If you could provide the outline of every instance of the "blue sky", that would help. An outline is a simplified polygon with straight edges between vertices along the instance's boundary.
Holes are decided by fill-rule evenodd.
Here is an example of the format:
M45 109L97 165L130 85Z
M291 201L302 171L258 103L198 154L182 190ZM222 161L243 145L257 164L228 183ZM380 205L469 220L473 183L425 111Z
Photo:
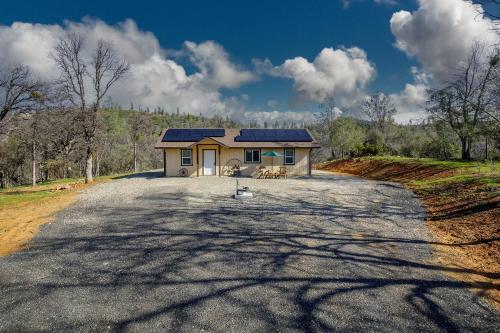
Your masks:
M415 54L395 47L396 39L391 30L390 20L394 13L403 10L413 13L420 4L416 1L399 1L351 0L347 7L345 1L191 1L187 2L145 1L94 1L90 0L78 2L58 1L25 1L19 2L5 2L0 13L0 26L10 26L15 22L64 25L65 20L80 22L85 16L100 20L111 26L132 18L139 30L152 32L166 53L186 70L189 75L200 69L185 57L176 56L171 50L183 50L185 40L200 44L207 41L214 41L224 49L233 64L239 68L254 72L253 59L268 59L274 66L278 66L288 59L300 56L311 62L325 48L335 49L356 47L362 49L375 71L363 91L367 93L380 90L390 94L397 94L404 89L406 84L415 82L415 68L422 69L422 63ZM317 99L297 99L293 80L283 75L259 75L259 77L234 87L217 87L222 99L233 95L249 110L271 111L275 109L279 111L291 110L298 112L317 109ZM445 0L451 3L462 0Z

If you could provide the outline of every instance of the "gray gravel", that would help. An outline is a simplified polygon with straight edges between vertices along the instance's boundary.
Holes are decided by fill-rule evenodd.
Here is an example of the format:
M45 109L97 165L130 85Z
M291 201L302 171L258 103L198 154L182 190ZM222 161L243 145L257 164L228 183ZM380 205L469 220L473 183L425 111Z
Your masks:
M378 182L317 172L312 179L266 180L245 179L241 182L254 190L255 198L240 202L230 197L235 185L234 179L213 177L195 179L175 178L159 178L157 173L147 173L96 186L82 193L77 203L59 214L54 222L45 226L27 250L0 259L0 331L131 331L146 332L183 331L187 332L356 331L471 331L500 331L499 316L464 286L446 277L446 268L431 262L429 240L423 224L424 210L414 195L394 183Z

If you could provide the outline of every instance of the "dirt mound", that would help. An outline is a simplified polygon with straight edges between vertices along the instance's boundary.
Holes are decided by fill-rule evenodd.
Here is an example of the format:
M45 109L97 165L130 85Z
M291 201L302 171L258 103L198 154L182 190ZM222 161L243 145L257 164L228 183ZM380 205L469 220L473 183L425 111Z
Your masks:
M347 160L342 160L323 163L315 165L317 169L321 170L353 174L373 179L382 180L394 180L399 181L410 180L433 179L445 177L452 175L455 171L430 165L424 165L416 163L403 163L394 161L378 160L351 159Z

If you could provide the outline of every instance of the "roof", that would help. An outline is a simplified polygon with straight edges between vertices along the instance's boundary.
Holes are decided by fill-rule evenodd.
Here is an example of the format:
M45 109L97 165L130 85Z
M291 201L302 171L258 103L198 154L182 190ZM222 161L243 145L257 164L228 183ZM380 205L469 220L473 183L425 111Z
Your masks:
M220 129L187 129L174 128L163 130L158 141L154 148L190 148L198 144L219 144L228 148L309 148L319 148L320 146L309 131L306 129L240 129L236 128Z

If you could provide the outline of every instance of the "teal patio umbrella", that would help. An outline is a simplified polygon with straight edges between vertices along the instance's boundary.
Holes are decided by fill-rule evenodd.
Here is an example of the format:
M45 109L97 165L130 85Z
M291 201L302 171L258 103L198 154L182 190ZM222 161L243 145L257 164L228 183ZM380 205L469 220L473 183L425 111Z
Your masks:
M272 173L274 170L273 171L274 162L274 157L279 157L283 156L283 155L275 151L269 151L262 153L262 156L265 156L272 157Z

